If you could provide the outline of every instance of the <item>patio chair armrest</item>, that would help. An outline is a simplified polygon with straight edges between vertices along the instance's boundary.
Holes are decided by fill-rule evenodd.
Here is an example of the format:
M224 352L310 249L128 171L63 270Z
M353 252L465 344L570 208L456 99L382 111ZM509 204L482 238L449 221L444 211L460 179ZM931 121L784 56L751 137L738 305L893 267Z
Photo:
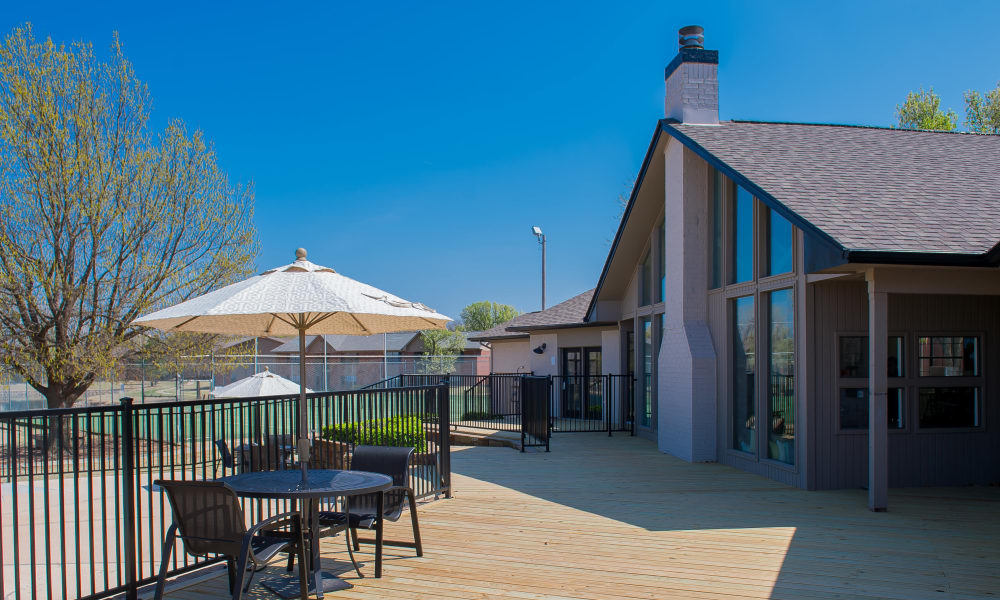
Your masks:
M303 523L301 513L297 511L290 511L273 516L255 524L247 531L247 535L255 535L266 528L289 522L299 530L303 530Z

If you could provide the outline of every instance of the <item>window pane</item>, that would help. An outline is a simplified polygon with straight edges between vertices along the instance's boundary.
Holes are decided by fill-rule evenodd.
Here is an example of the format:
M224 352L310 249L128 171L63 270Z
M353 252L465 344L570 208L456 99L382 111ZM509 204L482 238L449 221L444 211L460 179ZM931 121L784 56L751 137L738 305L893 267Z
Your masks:
M768 209L768 257L766 273L771 276L792 271L792 226L786 219L773 210Z
M711 246L710 250L711 258L710 289L719 288L722 284L722 264L723 222L724 177L720 171L714 171L712 201L710 205L711 241Z
M924 428L931 428L978 427L980 423L979 392L979 387L948 387L944 388L919 388L919 427Z
M868 429L869 404L868 399L868 388L841 388L840 393L840 429ZM887 404L888 429L903 429L905 425L905 413L904 396L902 388L888 388Z
M888 377L904 377L904 358L903 338L900 336L889 336L887 364Z
M937 377L963 376L970 377L979 375L978 354L978 337L918 337L919 367L919 375Z
M868 336L841 336L839 352L840 356L840 378L867 378L869 373L868 346ZM892 377L903 377L903 338L899 336L890 336L888 340L887 361L887 376Z
M640 279L641 295L640 306L651 305L652 294L653 276L652 254L647 252L640 267L641 271Z
M795 413L794 378L794 296L791 288L768 293L769 372L768 401L770 422L768 424L768 457L789 464L794 464Z
M755 333L754 300L752 296L736 298L733 302L733 328L732 335L733 357L732 385L733 389L733 448L745 452L756 453L755 392L754 376L755 370Z
M753 280L753 197L742 187L736 185L736 197L733 203L733 208L731 246L731 264L730 283L737 283Z
M842 336L840 339L840 377L845 378L867 378L869 365L868 356L868 340L867 336Z
M652 427L652 407L653 387L652 383L653 363L653 339L652 324L649 317L642 317L640 321L640 334L642 338L642 345L640 388L641 424L646 427Z

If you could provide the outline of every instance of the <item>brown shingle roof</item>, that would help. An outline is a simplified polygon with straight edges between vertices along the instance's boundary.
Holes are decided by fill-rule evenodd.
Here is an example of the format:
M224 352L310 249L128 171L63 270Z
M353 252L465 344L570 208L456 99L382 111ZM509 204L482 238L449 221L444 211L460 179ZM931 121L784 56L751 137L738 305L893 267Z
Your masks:
M469 340L485 341L503 339L528 338L526 331L556 327L562 327L574 325L585 325L584 320L587 310L594 293L594 288L542 311L537 311L523 314L511 320L484 331L470 334Z
M830 236L845 249L855 251L945 253L985 253L1000 241L1000 136L844 126L733 121L720 123L719 127L666 123L662 126L672 134L680 133L771 195L777 202Z

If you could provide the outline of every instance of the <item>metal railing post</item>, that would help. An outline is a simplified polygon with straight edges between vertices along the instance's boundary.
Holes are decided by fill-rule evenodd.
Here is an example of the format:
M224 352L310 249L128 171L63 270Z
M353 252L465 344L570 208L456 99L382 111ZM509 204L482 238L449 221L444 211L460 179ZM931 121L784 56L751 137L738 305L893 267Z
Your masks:
M604 381L604 403L605 417L607 424L607 429L608 437L612 437L611 405L612 391L612 377L609 375L603 375L601 376Z
M127 600L135 600L137 596L137 581L136 546L137 526L135 510L135 445L133 425L133 398L125 397L121 399L123 471L123 504L123 521L124 563L126 595Z
M438 416L439 450L441 454L441 475L446 499L452 497L450 450L450 416L449 381L448 377L444 377L437 389L438 403Z

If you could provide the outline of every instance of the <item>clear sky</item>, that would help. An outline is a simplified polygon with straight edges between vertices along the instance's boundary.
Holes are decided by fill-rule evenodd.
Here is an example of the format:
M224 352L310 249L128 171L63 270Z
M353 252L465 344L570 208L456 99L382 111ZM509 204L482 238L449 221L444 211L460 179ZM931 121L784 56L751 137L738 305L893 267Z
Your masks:
M706 27L706 48L720 50L720 110L722 118L889 125L907 90L932 86L961 117L965 89L991 90L1000 81L1000 2L708 2L319 2L313 3L195 2L56 3L4 1L0 24L6 29L30 20L38 35L60 41L87 40L104 53L117 29L139 77L149 84L157 127L174 117L208 134L232 180L255 182L261 269L292 261L294 248L305 245L313 261L456 317L466 303L487 299L508 303L525 312L540 307L539 249L529 229L536 224L548 234L548 305L595 286L616 228L617 197L629 189L663 108L663 68L676 53L676 29L695 23Z

